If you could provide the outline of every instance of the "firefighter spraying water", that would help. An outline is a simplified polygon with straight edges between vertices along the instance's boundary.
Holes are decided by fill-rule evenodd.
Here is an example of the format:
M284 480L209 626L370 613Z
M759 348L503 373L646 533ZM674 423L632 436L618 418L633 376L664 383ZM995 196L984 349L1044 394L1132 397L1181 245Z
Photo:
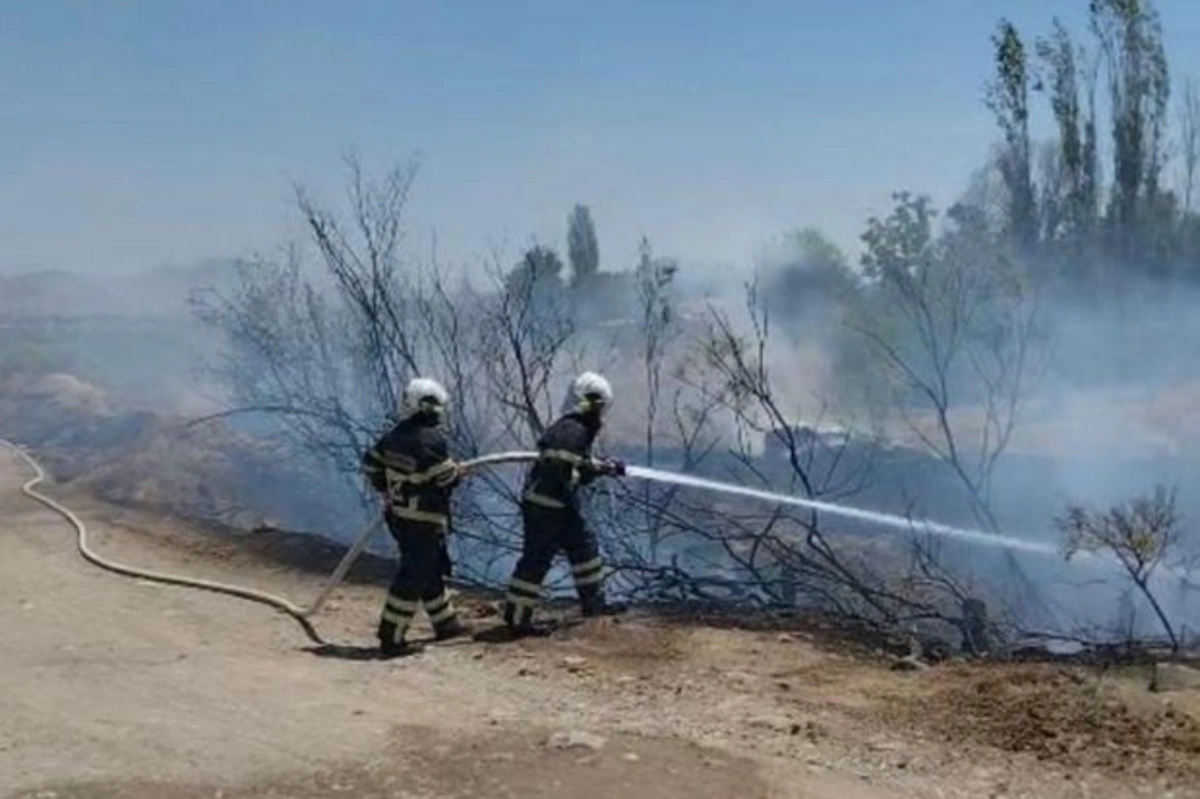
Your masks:
M423 607L440 641L469 632L455 612L443 580L449 574L446 538L450 531L449 495L471 468L486 462L531 461L521 495L523 533L521 554L508 585L502 616L513 637L545 633L534 622L534 613L542 597L544 579L559 552L567 557L583 617L623 613L625 606L608 602L603 591L604 564L594 535L579 508L579 489L603 476L644 479L780 504L960 541L1048 555L1057 554L1052 545L742 486L672 472L626 465L620 459L593 457L592 447L614 398L611 384L601 375L585 371L572 382L564 399L561 416L539 437L536 452L500 453L460 464L450 457L442 428L449 398L441 384L425 378L413 380L404 391L403 420L363 456L364 472L384 498L387 526L399 546L401 563L382 612L379 630L381 653L388 657L418 651L404 636L416 613ZM309 612L314 612L363 547L372 527L355 543Z

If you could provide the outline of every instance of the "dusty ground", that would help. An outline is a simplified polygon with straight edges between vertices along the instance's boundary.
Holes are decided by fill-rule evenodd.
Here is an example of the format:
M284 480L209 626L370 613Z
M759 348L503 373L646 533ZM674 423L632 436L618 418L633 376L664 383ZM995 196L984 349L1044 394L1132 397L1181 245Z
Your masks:
M317 622L320 633L345 648L316 649L289 617L243 600L129 579L98 570L76 556L72 532L60 518L17 493L27 473L6 451L0 455L0 797L181 797L613 797L809 797L813 799L875 799L883 797L1200 797L1200 739L1195 698L1148 695L1141 675L1116 676L1044 666L945 666L909 674L829 645L819 631L754 632L644 618L574 626L553 638L505 644L469 641L436 647L415 658L386 662L363 658L382 591L365 568L364 581L341 590ZM123 561L261 587L304 601L320 587L319 575L252 554L269 548L205 537L173 520L121 509L51 488L90 520L95 548ZM602 737L603 746L559 746L555 733ZM484 602L469 602L481 632L496 624Z

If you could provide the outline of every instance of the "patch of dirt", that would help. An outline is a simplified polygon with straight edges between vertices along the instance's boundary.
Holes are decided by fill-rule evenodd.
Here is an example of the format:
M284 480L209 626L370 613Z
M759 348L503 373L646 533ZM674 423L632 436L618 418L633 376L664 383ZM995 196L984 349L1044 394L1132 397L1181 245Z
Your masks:
M604 738L598 750L587 747L559 748L548 743L550 731L452 738L434 727L401 727L395 732L396 743L372 760L352 767L322 770L300 777L283 775L259 778L240 785L134 780L110 780L49 784L34 791L13 794L13 799L214 799L320 799L340 795L364 799L481 796L533 799L608 799L617 795L631 799L720 799L731 796L760 799L768 796L767 787L752 762L679 741L622 735Z
M1074 769L1095 769L1138 777L1166 775L1189 781L1200 780L1200 720L1172 706L1135 706L1094 676L1077 669L1041 665L993 666L984 669L961 666L947 667L937 676L939 685L932 693L894 698L899 719L939 733L948 741L970 741L1017 753L1025 753Z

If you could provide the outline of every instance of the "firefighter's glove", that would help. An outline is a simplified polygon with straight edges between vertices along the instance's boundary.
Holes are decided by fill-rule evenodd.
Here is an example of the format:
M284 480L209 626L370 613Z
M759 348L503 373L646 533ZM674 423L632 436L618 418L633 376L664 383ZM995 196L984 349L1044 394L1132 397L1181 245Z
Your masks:
M618 458L606 458L599 462L599 473L609 476L615 476L619 477L626 475L626 465L624 461Z

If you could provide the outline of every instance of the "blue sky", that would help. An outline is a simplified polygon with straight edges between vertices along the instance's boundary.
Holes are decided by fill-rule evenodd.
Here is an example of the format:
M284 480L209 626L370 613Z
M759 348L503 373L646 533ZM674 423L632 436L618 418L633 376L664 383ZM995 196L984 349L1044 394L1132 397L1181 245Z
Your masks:
M983 157L994 131L980 97L991 68L988 38L999 16L1008 15L1030 36L1045 31L1056 14L1082 34L1086 0L743 0L737 3L675 0L388 2L110 0L106 2L6 1L0 13L0 271L56 268L123 271L268 250L297 231L289 204L292 179L332 197L340 190L341 154L354 147L371 167L419 155L421 165L409 217L415 247L437 233L442 258L466 262L500 247L512 253L533 239L559 245L572 203L588 202L597 221L605 268L620 268L633 261L639 235L649 235L657 251L689 261L747 263L758 246L791 227L817 226L852 248L866 216L885 211L891 191L910 188L952 200ZM1200 2L1175 0L1159 3L1175 75L1199 74Z

